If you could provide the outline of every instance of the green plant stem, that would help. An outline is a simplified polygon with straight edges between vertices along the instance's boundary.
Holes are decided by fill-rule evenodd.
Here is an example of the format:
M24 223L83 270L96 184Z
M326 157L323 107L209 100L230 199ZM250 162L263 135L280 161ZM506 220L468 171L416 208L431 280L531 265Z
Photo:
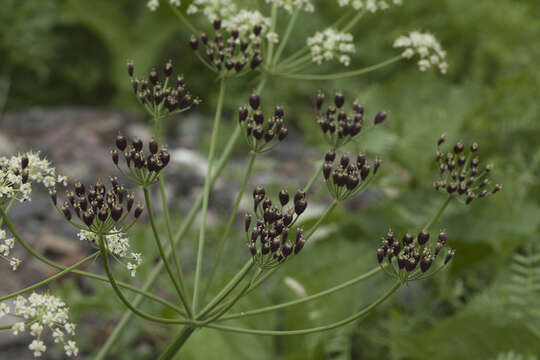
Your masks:
M313 234L320 225L324 222L339 203L337 200L334 200L319 219L317 221L313 227L305 234L305 239L308 240Z
M206 221L208 209L208 205L211 187L211 177L215 151L219 130L225 94L226 90L225 79L221 79L220 83L220 87L213 128L209 153L208 158L208 165L205 183L202 208L198 247L197 258L194 281L194 288L192 305L193 313L197 313L198 307L200 285L200 281L206 236Z
M293 29L294 29L295 24L298 16L301 10L298 6L294 11L288 23L286 30L282 39L276 51L275 57L272 61L274 69L280 57L287 44Z
M275 2L272 4L271 13L271 21L270 32L275 32L276 24L277 10L277 6ZM273 59L273 55L274 43L268 39L268 43L267 58L266 60L268 65L272 64Z
M322 171L324 166L324 162L321 162L321 163L314 175L312 176L308 182L308 184L304 187L303 191L307 193L311 188L315 182L319 177Z
M298 299L283 303L253 310L224 316L219 319L219 321L223 321L257 315L293 306L312 301L349 287L359 282L369 278L379 272L381 269L378 265L377 267L357 277L338 285L315 294Z
M168 360L172 359L184 344L191 335L197 328L190 326L185 326L180 332L174 339L172 343L170 343L164 352L160 355L159 360Z
M354 17L347 25L342 28L341 32L347 32L353 28L362 18L365 14L366 12L365 10L357 13Z
M172 9L175 14L180 20L182 22L188 27L193 34L199 34L199 30L193 25L181 11L177 9L174 5L170 4L171 9Z
M5 214L4 210L0 209L0 213L7 227L19 243L26 250L34 257L44 263L50 266L63 271L67 268L43 256L33 249L27 242L22 239ZM180 314L183 314L183 310L166 300L146 291L126 283L121 282L117 282L118 286L134 292L160 303L174 310ZM106 277L77 269L73 269L71 273L87 277L106 282L110 282Z
M364 316L381 304L397 290L401 286L401 282L396 282L390 290L373 303L365 308L361 311L342 320L328 325L305 329L284 331L272 330L260 330L248 329L237 327L233 327L214 324L209 324L205 327L226 331L246 334L268 336L279 336L302 335L326 331L340 327L350 323Z
M103 235L99 235L99 243L100 249L102 256L105 269L107 275L110 283L113 289L117 295L124 305L137 315L147 320L167 324L183 324L187 322L179 319L173 319L158 317L147 313L140 310L135 307L126 299L113 276L109 263L108 254L107 250L105 246L105 238Z
M233 210L228 220L225 230L221 239L220 240L213 265L210 274L208 278L206 288L201 297L204 301L205 296L210 288L217 268L219 264L223 251L236 216L240 202L245 192L247 185L249 179L253 170L254 163L256 158L257 154L252 151L249 156L248 165L247 169L245 173L239 193L237 195L233 209Z
M424 227L423 229L428 230L435 224L436 224L449 204L453 196L449 195L448 196L441 206L438 211L429 221Z
M304 80L332 80L362 75L379 69L385 67L394 63L402 59L401 55L370 66L363 68L351 71L333 74L303 74L287 73L273 72L272 75L291 79Z
M182 303L186 310L188 317L192 318L192 313L188 305L185 295L182 291L179 284L172 271L168 261L168 257L165 253L162 246L160 237L155 222L151 205L149 193L148 189L145 186L143 189L146 207L152 230L153 230L154 237L158 250L167 272L173 284Z
M160 173L159 177L160 189L163 211L166 223L166 226L170 249L173 249L172 254L175 265L177 272L178 281L180 286L180 289L183 294L186 301L188 299L183 279L183 274L181 265L173 242L173 237L170 220L170 216L168 207L163 176L163 173ZM189 313L189 303L187 303L185 307L187 312Z
M76 268L97 257L101 252L96 252L91 255L68 267L63 270L40 282L34 284L26 288L22 289L10 294L0 297L0 302L7 300L22 294L36 289L37 288L47 284L69 273Z
M118 324L105 343L101 347L94 360L104 360L114 344L116 343L134 314L128 310L124 312ZM236 127L228 142L225 147L218 163L215 171L212 176L212 185L213 185L225 167L241 134L240 127ZM189 229L202 205L202 199L203 195L201 192L179 228L175 234L173 241L175 247L179 244ZM163 268L163 261L160 261L152 270L142 288L145 291L149 290L159 276ZM255 91L259 94L266 84L267 76L263 74L259 83ZM134 306L140 306L145 299L142 295L137 295L133 302ZM166 257L170 255L172 248L168 248L166 253Z

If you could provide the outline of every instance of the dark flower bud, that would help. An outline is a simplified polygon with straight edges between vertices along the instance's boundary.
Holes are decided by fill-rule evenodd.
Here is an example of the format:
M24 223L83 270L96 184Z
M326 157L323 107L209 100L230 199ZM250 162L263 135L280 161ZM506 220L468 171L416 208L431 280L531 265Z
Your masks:
M438 147L439 146L445 142L446 138L446 134L444 132L440 137L437 143Z
M347 181L346 185L348 190L352 191L353 190L356 188L359 183L359 179L358 176L354 175L348 175L346 181Z
M117 148L121 151L124 151L127 145L127 140L125 136L119 134L116 138L116 144Z
M84 195L85 193L85 189L84 185L80 182L77 182L74 187L75 189L75 194L80 197Z
M197 50L199 45L199 44L198 40L196 36L192 34L189 42L190 46L193 50Z
M107 220L108 216L108 212L106 207L104 206L99 210L98 214L98 218L101 222L105 222Z
M244 105L239 108L239 122L241 123L245 121L247 119L249 112L246 106Z
M358 168L362 168L366 162L366 155L362 153L357 156L357 166Z
M494 194L501 190L502 188L502 184L496 184L492 191L492 194Z
M262 30L262 26L258 24L256 24L255 26L254 24L253 31L254 35L259 36Z
M283 107L278 105L278 106L275 107L274 112L274 116L276 116L278 118L283 118L284 116L284 112Z
M261 140L263 136L264 132L263 126L259 125L255 127L253 131L253 135L257 140Z
M298 216L302 214L305 210L307 206L307 203L304 198L300 200L295 202L294 206L295 212Z
M374 121L374 124L377 125L385 121L387 117L387 113L383 111L376 114Z
M375 162L374 160L373 169L373 175L375 175L377 173L378 169L380 166L380 159L376 158Z
M474 152L478 151L479 145L475 142L476 143L471 144L470 148L471 152Z
M281 241L279 237L277 237L273 239L271 245L271 250L272 252L276 252L279 248L281 244Z
M352 106L352 110L357 114L364 114L364 107L361 105L355 102Z
M288 135L288 129L286 127L283 127L279 130L278 135L278 139L279 141L283 141Z
M406 233L403 237L402 240L405 245L409 245L413 243L414 239L412 235L410 233Z
M279 199L282 206L285 206L289 201L290 197L288 192L286 189L282 189L279 194Z
M330 149L326 154L325 157L325 161L328 162L332 163L335 160L336 154L334 149Z
M113 163L116 165L118 165L119 157L118 151L116 149L112 149L111 151L111 155Z
M323 166L323 175L326 181L327 180L328 180L330 176L330 174L332 170L332 164L328 162L326 162Z
M132 205L133 207L134 199L134 195L132 193L128 193L127 196L127 201L126 208L127 212L131 211Z
M117 204L111 208L111 218L115 221L121 220L120 219L122 215L123 209L119 204L118 204Z
M246 214L245 217L245 231L248 232L251 224L252 218L253 217L249 214Z
M286 227L282 229L281 238L281 239L282 244L285 244L286 240L287 242L289 231L287 227Z
M138 90L139 82L137 79L131 79L131 82L134 93L136 95L138 94Z
M304 237L300 237L300 238L296 243L294 247L294 254L297 255L303 248L306 242L305 238Z
M284 226L289 226L292 222L293 218L293 214L292 209L285 214L284 214L282 219L283 221Z
M370 170L370 166L367 164L366 164L361 168L360 173L362 181L366 179L368 177Z
M464 145L461 141L457 143L454 147L454 152L457 154L461 153L464 149Z
M134 71L134 65L132 60L128 60L127 64L127 68L128 74L130 77L133 77Z
M54 189L49 190L49 194L54 205L56 206L57 204L57 194L56 189L52 188Z
M348 154L347 156L346 154L342 156L340 160L340 163L343 168L346 168L347 167L349 163L349 159Z
M221 20L219 19L215 19L213 22L213 26L215 30L220 30L221 26Z
M455 250L448 250L448 252L444 260L444 264L446 265L452 258L455 254Z
M430 237L430 236L429 232L425 229L419 233L417 238L419 245L423 245L426 244Z
M325 94L319 91L318 96L317 94L316 106L317 110L319 110L320 111L325 98Z
M166 77L168 77L172 75L173 69L172 60L168 60L164 67L164 73Z
M25 155L23 155L21 159L21 169L23 170L27 168L29 164L29 160L27 156Z
M142 213L144 209L143 205L142 204L138 204L134 212L134 216L135 218L139 218Z
M21 180L22 184L26 184L28 181L29 176L29 172L28 169L24 169L22 172L21 176Z
M282 251L282 253L284 257L287 257L292 253L293 249L293 245L289 242L288 242L283 246Z
M253 113L253 118L256 124L261 125L263 124L264 120L264 114L259 110L258 110Z
M255 243L257 240L260 234L260 233L257 229L256 227L255 230L252 232L251 237L251 242ZM261 238L262 240L262 237Z
M154 137L153 137L149 143L149 149L152 154L156 154L158 151L158 144Z
M254 93L250 96L249 101L249 103L253 110L257 110L259 108L260 104L260 96Z
M467 205L471 203L476 197L476 195L472 192L468 192L467 194L466 201L465 201Z
M301 189L299 189L296 193L294 197L294 202L296 202L302 199L305 199L306 195L305 191L304 191Z
M334 101L334 102L336 106L338 109L342 107L343 106L345 101L345 97L344 97L343 93L339 92L335 94Z
M250 67L252 70L258 67L262 62L263 61L259 54L255 54L257 55L254 55L250 63Z
M385 250L382 248L378 248L377 253L377 257L379 264L381 264L384 258L385 254Z
M427 272L431 266L433 260L431 256L427 256L422 259L420 264L420 268L423 273Z
M88 210L82 214L82 216L84 223L88 226L89 226L93 223L94 217L94 212L91 210L93 209L90 209Z
M265 134L264 137L266 142L270 142L274 137L275 135L273 130L269 129Z
M454 193L457 189L457 185L453 182L452 182L448 184L446 188L448 193L450 194Z
M447 240L447 234L443 231L441 231L438 237L438 243L442 243L440 244L445 245Z
M156 85L158 82L158 74L155 68L152 68L152 69L149 75L149 80L152 85Z
M263 244L261 251L262 254L265 255L269 253L270 251L271 243L269 242L267 242Z
M249 242L248 247L250 251L252 256L255 256L257 253L256 245L254 243L250 243Z
M64 216L68 221L72 219L72 216L67 203L64 203L64 204L61 209L62 213Z
M141 151L143 147L143 143L142 140L137 137L135 137L132 144L133 148L137 151Z
M253 192L253 196L254 198L258 196L263 197L265 196L265 190L263 186L261 185L257 185Z
M205 32L201 33L200 37L202 42L206 45L208 44L208 36Z
M170 154L166 148L162 148L159 154L159 159L162 163L163 164L162 167L163 168L168 165L168 164L170 161Z

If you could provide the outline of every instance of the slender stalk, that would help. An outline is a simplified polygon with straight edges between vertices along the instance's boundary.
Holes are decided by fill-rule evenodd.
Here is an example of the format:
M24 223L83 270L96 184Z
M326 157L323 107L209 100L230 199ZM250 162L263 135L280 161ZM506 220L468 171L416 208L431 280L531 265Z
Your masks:
M173 358L187 340L195 330L196 328L189 326L185 326L175 338L172 343L169 344L164 353L160 355L159 360L169 360Z
M314 175L312 176L308 182L308 184L304 187L303 191L307 193L311 188L315 182L319 177L323 169L324 163L325 162L321 162L321 163Z
M237 213L238 208L245 191L249 179L253 170L253 167L257 154L253 152L251 152L249 157L247 170L246 170L239 193L237 195L233 209L226 226L225 230L221 239L220 240L213 265L210 274L208 278L206 288L201 297L204 301L205 296L210 288L217 268L219 264L226 242L229 237L229 233L231 229Z
M284 331L274 330L257 330L226 326L214 324L209 324L205 327L226 331L246 334L268 336L279 336L302 335L326 331L340 327L350 323L364 316L381 304L397 290L401 286L401 282L396 282L390 290L373 303L365 308L361 311L342 320L328 325L305 329Z
M81 266L91 260L95 259L101 252L96 252L91 255L70 266L48 278L40 282L34 284L28 287L2 297L0 297L0 302L7 300L22 294L36 289L37 288L47 284L67 274L77 267Z
M275 32L277 12L277 6L275 2L273 2L271 10L271 21L270 32ZM272 64L273 58L272 59L273 55L274 44L272 41L268 40L268 47L266 61L268 65Z
M285 73L273 72L272 75L291 79L306 80L332 80L351 77L362 75L379 69L394 63L402 59L401 55L389 59L379 63L363 68L351 71L339 73L331 74L303 74Z
M297 59L279 67L278 70L281 72L288 71L286 72L294 73L295 71L289 69L295 68L306 63L311 63L312 59L312 55L313 54L309 53L303 56L302 56Z
M104 360L114 344L116 343L134 314L128 310L124 312L118 324L102 346L94 360ZM240 128L236 127L224 149L215 171L212 176L212 185L213 185L227 164L234 148L241 135ZM175 247L179 244L189 229L202 205L202 199L203 195L201 192L184 220L174 236L173 243ZM143 285L142 289L146 291L154 284L163 269L163 261L160 261L152 270L146 281ZM257 93L261 92L267 82L267 77L263 74L259 83L256 89ZM146 298L138 294L133 301L134 306L140 306ZM172 251L170 247L166 253L168 257Z
M161 241L154 218L148 190L145 186L143 189L146 207L152 230L153 230L154 238L159 251L160 256L162 259L167 272L173 284L182 303L186 310L188 317L192 318L192 313L188 305L185 295L182 291L179 284L172 271L168 261L168 258L165 254L162 246ZM173 250L174 253L174 247Z
M5 214L4 210L0 209L0 213L6 225L19 244L29 252L33 257L50 266L63 271L68 268L51 260L43 256L33 249L27 242L22 239ZM137 293L145 297L149 298L166 306L174 310L180 314L183 314L183 310L171 303L151 293L126 283L121 282L117 282L118 286ZM110 282L106 277L77 269L73 269L71 273L87 277L106 282Z
M175 14L180 20L182 22L188 27L193 34L199 34L199 30L193 25L181 11L177 9L174 5L170 4L171 9L172 9Z
M301 10L298 6L294 11L288 23L286 30L282 39L276 51L275 57L272 61L273 67L275 67L281 55L287 44L293 29L294 29L295 24L298 16Z
M147 313L140 310L135 307L126 299L113 276L111 269L109 264L108 253L105 246L105 238L103 235L99 235L99 243L100 249L102 256L105 269L107 275L110 283L113 289L118 297L124 304L128 308L137 315L147 320L167 324L184 324L188 322L186 321L177 319L173 319L158 317Z
M221 317L218 321L223 321L257 315L293 306L312 301L319 298L326 296L349 287L378 273L381 269L379 266L357 277L338 285L315 294L298 299L283 303L249 311L245 311L240 313L232 314Z
M453 196L449 195L448 196L441 206L438 211L429 221L424 227L423 229L428 230L435 224L436 224L439 219L442 215L446 208L449 204Z
M215 151L220 124L225 92L226 92L225 79L221 79L220 84L220 88L215 116L208 160L208 165L204 189L203 202L201 217L201 225L199 235L197 258L194 281L194 289L192 305L193 313L197 312L198 303L199 299L200 281L205 244L206 230L206 222L211 185L211 177Z
M354 17L347 25L343 27L342 32L347 32L353 28L362 18L365 14L366 12L365 10L357 13Z
M323 215L319 218L315 224L305 235L306 240L308 240L313 234L320 225L324 222L339 203L337 200L334 200L326 210Z
M177 272L178 281L182 292L187 301L186 291L184 283L183 278L182 268L173 242L173 237L170 220L170 216L167 201L163 177L163 173L160 173L159 177L160 189L163 211L165 219L167 232L169 243L173 258ZM186 312L189 308L189 304L186 304Z

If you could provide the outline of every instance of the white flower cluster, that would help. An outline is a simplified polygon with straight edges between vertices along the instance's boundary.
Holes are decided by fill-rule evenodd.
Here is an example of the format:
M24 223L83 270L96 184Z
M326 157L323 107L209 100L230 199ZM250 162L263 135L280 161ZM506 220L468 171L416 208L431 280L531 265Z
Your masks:
M27 299L21 296L17 297L13 303L14 308L12 313L9 306L4 303L0 303L0 318L7 315L13 316L21 319L21 321L14 323L11 329L14 335L18 335L29 329L30 335L34 338L28 347L33 353L34 357L41 357L43 353L48 349L42 340L42 334L44 330L48 329L51 333L55 343L60 343L64 345L64 352L69 357L78 355L79 351L75 341L66 339L66 334L74 337L76 325L69 322L68 309L65 303L53 295L33 293Z
M15 257L10 257L10 253L14 246L14 238L6 238L6 232L2 229L0 229L0 259L6 260L14 271L17 269L21 262L21 260Z
M314 12L314 7L310 0L266 0L266 3L274 3L277 7L282 8L290 14L296 9L298 8L307 12Z
M149 0L147 3L147 7L148 7L150 11L156 11L159 6L160 5L159 0ZM174 6L178 7L181 6L181 1L179 0L169 0L169 3Z
M138 266L142 264L142 254L138 253L130 252L130 246L129 241L125 234L121 233L115 228L113 228L110 235L105 235L105 247L114 258L125 266L129 270L132 277L135 277ZM77 235L80 241L88 241L93 247L98 248L99 246L97 234L82 229Z
M407 36L401 36L395 40L393 46L396 48L402 48L406 49L401 53L403 58L410 59L416 55L419 56L418 66L421 71L426 71L433 67L437 67L441 73L445 74L447 71L448 65L444 60L446 56L446 52L442 48L438 40L431 33L421 33L417 31L413 31Z
M30 200L30 195L32 190L31 186L32 182L40 183L49 189L55 188L56 183L61 183L67 186L67 177L58 175L57 177L55 168L51 166L50 162L44 158L40 158L39 153L29 152L23 154L19 154L10 158L6 157L0 157L0 203L13 198L22 202Z
M355 53L355 46L353 43L353 38L352 34L348 33L339 32L331 28L329 28L321 32L317 32L314 36L307 38L307 44L310 48L312 59L315 63L320 64L324 61L328 61L332 60L336 57L339 57L339 61L345 66L349 66L351 60L349 54Z
M366 10L374 13L380 10L387 10L390 6L390 1L382 0L338 0L338 6L342 7L350 5L356 10ZM402 0L392 0L391 3L398 5L402 5Z
M234 16L237 10L236 5L230 0L194 0L189 6L187 10L187 15L195 14L201 12L209 18L210 22L212 22L217 19L222 19L222 20L230 18Z
M261 34L266 36L269 42L278 43L278 33L268 31L271 25L271 21L269 18L265 17L258 11L252 11L241 9L240 11L232 16L222 19L222 27L229 31L238 30L241 37L249 36L251 40L255 39L255 35L253 33L253 26L258 25L262 27Z

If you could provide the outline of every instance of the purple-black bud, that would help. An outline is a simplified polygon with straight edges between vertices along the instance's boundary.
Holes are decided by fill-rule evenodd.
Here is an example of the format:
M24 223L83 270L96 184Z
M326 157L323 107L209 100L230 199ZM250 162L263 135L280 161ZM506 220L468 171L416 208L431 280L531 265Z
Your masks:
M290 197L288 192L286 189L282 189L279 194L279 199L282 206L285 206L289 201Z
M156 154L158 151L158 142L154 139L156 138L152 138L150 142L149 143L149 149L151 153L152 154Z
M385 121L387 117L387 113L383 111L380 112L376 114L374 121L374 124L377 125Z
M143 205L142 204L138 204L136 208L135 207L134 216L136 219L139 218L142 213L144 209Z
M430 237L430 236L429 232L425 229L419 233L417 238L419 245L423 245L426 244Z
M260 104L260 96L254 93L250 96L249 101L249 103L253 110L257 110L259 108Z
M334 101L334 102L336 106L338 109L342 107L343 106L345 101L345 97L344 97L343 93L339 92L335 94Z
M120 134L116 136L116 144L117 148L121 151L124 151L127 145L127 141L126 137Z

